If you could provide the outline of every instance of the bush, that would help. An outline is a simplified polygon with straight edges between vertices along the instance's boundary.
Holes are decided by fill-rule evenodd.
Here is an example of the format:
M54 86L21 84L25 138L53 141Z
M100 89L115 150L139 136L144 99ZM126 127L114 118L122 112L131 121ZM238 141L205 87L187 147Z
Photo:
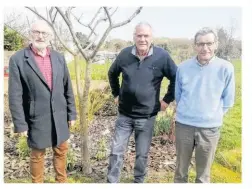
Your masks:
M30 152L30 148L28 146L27 141L27 137L23 136L22 136L20 137L19 137L17 145L16 144L17 151L19 155L19 157L23 159L29 156Z
M6 27L4 27L4 49L10 51L15 51L20 49L23 48L24 39L15 31L11 30Z
M73 171L74 165L76 164L77 160L77 158L75 154L74 153L74 152L70 146L69 144L69 149L67 153L67 168L69 171Z
M174 133L170 133L170 129L172 129L172 127L171 127L174 122L175 110L175 103L171 103L168 108L167 108L165 112L159 112L158 117L157 115L156 121L154 127L154 136L157 136L165 134L169 135Z
M100 160L104 160L106 158L107 154L106 145L106 140L104 136L103 138L101 138L98 144L98 147L97 152L95 156L95 157L98 161Z
M99 111L105 103L106 101L110 96L109 90L108 88L110 87L106 87L103 89L95 89L91 91L90 91L89 95L88 108L88 120L92 120L95 113Z
M154 127L154 136L158 136L166 133L167 135L169 132L170 127L171 123L171 117L165 116L158 116Z
M110 90L109 86L107 86L102 89L96 89L92 90L89 92L88 107L88 120L91 121L98 111L99 113L99 111L110 97ZM71 131L75 132L80 130L80 120L78 117L75 124L72 128L71 126ZM75 97L76 108L77 110L77 115L80 116L79 111L79 101L78 97Z

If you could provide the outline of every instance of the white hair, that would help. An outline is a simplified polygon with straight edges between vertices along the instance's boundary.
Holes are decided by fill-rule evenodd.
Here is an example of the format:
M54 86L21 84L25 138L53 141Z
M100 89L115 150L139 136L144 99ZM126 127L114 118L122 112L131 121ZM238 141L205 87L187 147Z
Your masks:
M135 36L136 30L137 28L142 26L146 26L150 28L153 33L152 26L147 22L141 22L139 23L135 26L134 33Z
M33 23L32 24L30 30L31 32L33 28L37 25L42 25L46 26L47 31L45 32L47 32L51 35L55 34L54 33L50 25L45 21L41 19L39 20L37 20Z

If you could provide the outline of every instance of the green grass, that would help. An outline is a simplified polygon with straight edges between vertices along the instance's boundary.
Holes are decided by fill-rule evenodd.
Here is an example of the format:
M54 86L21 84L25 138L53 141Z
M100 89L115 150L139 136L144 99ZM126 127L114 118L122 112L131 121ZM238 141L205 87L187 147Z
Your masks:
M241 130L242 130L241 126L241 122L242 106L241 107L242 102L241 97L241 63L238 61L234 61L235 70L236 88L236 94L235 103L234 107L230 109L226 116L224 117L224 121L221 132L221 136L219 144L218 150L225 150L229 149L231 150L238 147L240 148L241 146Z
M103 80L108 81L108 71L111 64L108 60L105 64L91 64L91 80ZM72 80L75 80L75 68L74 61L71 62L67 64L70 74ZM86 62L83 60L79 60L78 63L80 66L81 79L84 79L85 74Z
M18 143L16 145L17 151L19 155L19 158L24 159L29 156L30 152L30 148L28 146L27 141L27 137L23 136L20 136L18 139Z
M241 183L241 161L242 157L241 146L241 110L242 106L241 93L241 60L236 60L232 62L235 67L236 91L236 98L234 107L230 110L224 118L224 123L221 130L221 137L218 146L215 159L211 171L211 182L216 183ZM146 178L146 183L169 183L173 182L174 173L168 172L154 172L149 174ZM107 72L111 64L107 62L107 63L103 65L99 65L93 64L91 66L92 71L91 78L93 80L103 80L107 81ZM90 183L95 182L92 178L88 178L80 175L69 176L68 181L70 183ZM165 77L161 85L161 99L166 92L169 81ZM18 180L5 180L5 182L16 183L29 183L32 181L29 179L20 179ZM163 118L160 118L159 122L160 126L159 128L161 132L168 129L164 126L166 121L170 121ZM74 69L74 62L68 64L69 69L71 77L75 80ZM194 182L195 178L195 170L191 168L189 175L189 182ZM121 183L129 183L133 181L133 177L125 177L121 179ZM54 183L54 177L47 177L45 182L50 183ZM85 65L85 61L78 61L84 71ZM82 73L82 79L84 76Z
M235 68L236 91L236 95L234 107L230 109L226 116L224 117L224 121L223 125L221 129L221 135L216 154L215 162L214 162L212 170L212 176L214 181L222 182L222 179L230 183L237 182L241 182L241 159L242 155L241 148L241 139L242 141L241 133L242 129L241 124L242 105L241 107L242 102L241 97L241 67L242 65L240 60L236 60L232 62Z
M234 107L230 109L228 113L225 115L224 119L224 123L221 130L221 136L218 148L218 150L230 150L241 147L241 129L242 131L241 124L242 105L241 94L241 63L238 61L234 61L235 70L236 88L236 95Z
M216 154L215 158L215 162L235 172L241 172L241 161L242 157L241 148L236 148L238 149L228 150L218 151Z
M241 183L241 177L239 173L233 172L219 164L214 164L212 168L211 177L211 183ZM173 183L174 181L174 173L172 172L154 172L146 176L145 183ZM188 181L189 183L193 183L195 182L196 174L195 169L190 169L188 177ZM134 179L132 175L131 177L122 178L121 181L121 183L132 183Z

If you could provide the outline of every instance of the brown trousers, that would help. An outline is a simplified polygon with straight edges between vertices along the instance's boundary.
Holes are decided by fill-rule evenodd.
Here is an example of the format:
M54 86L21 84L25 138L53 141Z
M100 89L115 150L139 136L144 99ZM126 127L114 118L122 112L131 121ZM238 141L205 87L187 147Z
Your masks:
M53 147L53 161L54 169L56 174L55 178L56 182L60 183L64 183L67 181L66 166L67 153L68 149L68 145L67 141L65 141L57 147ZM45 149L36 149L32 148L30 156L30 168L32 180L33 183L43 183L44 179L44 163Z

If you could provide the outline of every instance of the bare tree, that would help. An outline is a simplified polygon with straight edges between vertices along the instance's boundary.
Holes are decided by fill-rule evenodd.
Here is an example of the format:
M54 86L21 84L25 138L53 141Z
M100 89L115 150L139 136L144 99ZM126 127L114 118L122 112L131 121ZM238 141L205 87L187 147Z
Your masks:
M142 11L142 7L137 8L137 9L130 17L119 23L114 23L112 18L113 14L117 11L117 8L114 9L110 7L100 7L94 15L90 22L86 24L81 21L82 15L79 17L74 14L75 7L68 7L64 10L59 7L51 7L48 12L48 9L46 9L48 18L42 16L35 8L29 7L25 7L47 22L52 28L56 36L61 43L68 52L72 54L75 58L75 67L76 77L77 91L78 97L80 104L79 109L80 119L81 141L81 158L82 169L83 173L90 173L91 171L88 144L88 99L90 84L91 77L91 73L90 65L93 61L94 57L101 46L104 42L110 32L114 29L120 27L129 23ZM68 29L71 34L72 40L76 48L72 48L67 45L61 38L55 26L55 21L59 16L67 26ZM73 26L73 18L80 24L90 30L86 40L87 45L80 43ZM76 58L79 53L86 62L85 76L84 81L84 89L80 82L81 82L79 65ZM103 22L107 23L107 27L101 36L98 41L97 26ZM93 44L96 44L92 50Z
M5 16L4 21L4 26L16 32L23 38L25 43L28 44L29 42L29 37L28 32L29 24L32 22L27 18L29 17L26 17L26 21L21 19L23 17L22 13L18 14L14 12L11 13Z

